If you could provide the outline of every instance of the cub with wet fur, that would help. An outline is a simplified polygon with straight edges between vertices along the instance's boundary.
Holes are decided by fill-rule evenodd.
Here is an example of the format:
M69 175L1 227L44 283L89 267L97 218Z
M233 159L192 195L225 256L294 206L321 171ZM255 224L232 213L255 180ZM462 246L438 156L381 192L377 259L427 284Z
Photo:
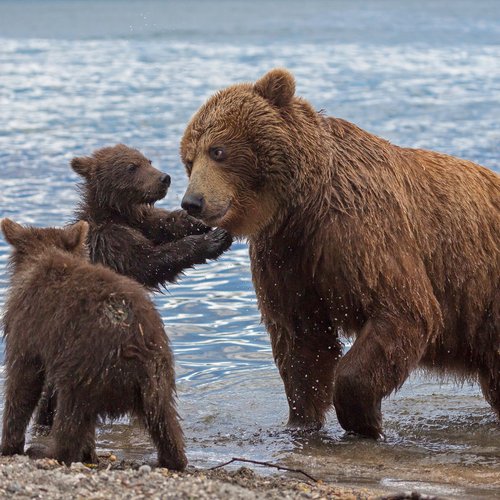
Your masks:
M232 239L224 229L212 229L182 210L168 211L154 207L154 203L165 197L170 185L170 177L153 167L150 160L137 150L121 144L96 150L91 156L74 158L71 162L72 169L82 177L81 191L82 197L75 219L87 221L89 225L88 242L91 262L104 264L122 275L129 276L150 289L155 289L175 281L184 270L218 257L231 246Z
M186 465L183 436L175 406L174 361L161 319L146 291L140 284L101 265L94 265L89 262L85 243L89 224L80 222L63 229L24 227L4 218L1 226L6 240L14 247L10 260L11 280L3 323L5 335L5 362L6 376L1 451L3 455L23 454L26 428L41 394L45 380L50 380L58 394L57 408L52 429L52 444L47 448L33 448L31 452L35 457L48 456L69 464L77 461L96 462L95 443L96 419L103 417L115 418L130 413L141 418L157 448L159 465L181 471Z
M91 262L102 264L121 274L134 279L153 291L175 281L184 270L218 257L231 246L232 239L224 229L212 229L182 210L169 211L155 207L155 203L166 196L170 183L170 176L157 170L141 152L122 144L96 150L91 156L74 158L71 162L71 168L84 179L80 187L82 197L75 218L89 223L89 231L87 240ZM56 396L49 385L43 392L37 417L38 431L44 431L51 425L56 404Z

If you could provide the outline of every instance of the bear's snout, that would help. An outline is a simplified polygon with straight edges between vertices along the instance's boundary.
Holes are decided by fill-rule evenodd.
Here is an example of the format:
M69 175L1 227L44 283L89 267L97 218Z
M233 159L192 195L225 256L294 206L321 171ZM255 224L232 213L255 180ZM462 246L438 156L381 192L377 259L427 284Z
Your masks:
M162 174L160 178L160 182L166 186L167 188L170 186L171 182L171 177L167 174Z
M181 207L188 212L189 215L196 216L200 215L203 209L204 202L204 198L200 195L194 194L190 194L186 193L183 198L181 203Z

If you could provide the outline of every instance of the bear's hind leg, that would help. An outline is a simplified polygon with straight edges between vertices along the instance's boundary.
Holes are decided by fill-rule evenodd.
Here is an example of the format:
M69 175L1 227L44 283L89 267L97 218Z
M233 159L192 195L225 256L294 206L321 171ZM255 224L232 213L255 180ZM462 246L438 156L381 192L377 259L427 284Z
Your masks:
M143 419L146 427L158 451L158 458L159 466L174 470L184 470L187 464L184 448L184 439L177 412L173 400L174 396L173 379L170 384L167 379L165 370L157 370L158 376L151 377L143 386L143 408L137 412Z
M95 418L92 424L87 426L87 433L84 442L82 450L82 462L87 463L93 464L97 464L99 461L96 450L95 437Z
M417 366L426 346L426 337L418 326L412 321L403 322L399 321L390 322L382 319L376 320L368 320L350 350L339 363L335 375L334 404L339 423L345 430L376 439L382 435L381 401L393 391L401 386L411 371Z
M52 426L57 403L57 395L52 384L46 383L43 389L41 398L38 404L38 408L35 417L35 423L38 433L47 433Z
M479 372L479 381L484 397L496 413L500 420L500 351L494 352L489 366Z
M9 363L7 363L7 378L5 392L5 403L3 417L3 425L1 450L3 455L21 454L24 452L25 434L30 419L38 401L42 390L44 379L43 371L40 365L32 360L24 360L21 356L16 361L15 370L9 370Z
M496 377L492 374L481 374L479 377L481 388L484 396L487 401L491 406L496 413L500 420L500 375L497 371Z
M95 454L95 435L96 415L88 410L88 402L83 398L79 399L70 394L64 394L58 391L58 405L53 424L52 435L54 440L53 448L48 455L68 465L73 462L88 461L93 462L97 461Z
M481 360L479 374L479 380L484 397L494 410L500 420L500 290L498 290L486 315L484 323L477 338L488 339L488 340L479 356Z

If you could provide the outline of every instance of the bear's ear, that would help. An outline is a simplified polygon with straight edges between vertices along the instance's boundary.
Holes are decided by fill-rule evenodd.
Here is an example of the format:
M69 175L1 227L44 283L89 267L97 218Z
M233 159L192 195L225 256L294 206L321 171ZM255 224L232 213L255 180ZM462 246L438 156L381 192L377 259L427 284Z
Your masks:
M88 223L85 221L80 221L71 225L64 229L64 240L66 248L70 251L85 245L89 227Z
M1 223L1 228L5 238L8 243L15 247L19 246L25 238L26 234L28 230L19 224L7 218L4 218Z
M71 160L71 166L74 171L78 174L86 179L90 179L92 175L95 165L95 160L90 157L76 157Z
M267 73L255 83L254 88L255 92L265 98L272 104L279 107L287 106L291 101L295 93L295 81L293 76L287 69L275 68Z

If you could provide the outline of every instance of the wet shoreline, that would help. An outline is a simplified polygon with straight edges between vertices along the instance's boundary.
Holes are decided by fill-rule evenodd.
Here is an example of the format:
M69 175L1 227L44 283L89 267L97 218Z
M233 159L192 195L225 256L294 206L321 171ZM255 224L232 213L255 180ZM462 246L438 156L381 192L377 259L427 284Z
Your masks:
M106 458L102 458L99 466L94 468L80 463L67 467L52 459L32 460L24 456L0 457L0 498L33 498L42 497L56 500L70 497L75 498L113 499L134 498L165 498L186 499L190 498L232 500L237 499L316 499L377 500L390 499L437 500L438 497L402 490L396 494L387 490L358 487L347 487L321 481L316 482L291 475L276 474L271 476L263 476L246 467L240 467L235 470L208 470L189 468L185 473L179 473L138 463L111 462Z

